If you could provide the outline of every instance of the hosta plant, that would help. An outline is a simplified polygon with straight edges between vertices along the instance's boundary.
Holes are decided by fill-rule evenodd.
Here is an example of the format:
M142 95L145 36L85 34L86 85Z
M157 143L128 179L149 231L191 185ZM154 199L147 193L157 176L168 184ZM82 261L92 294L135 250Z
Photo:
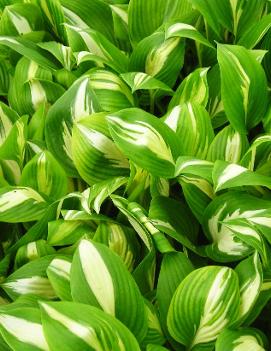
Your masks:
M271 127L270 91L271 5L267 0L0 0L0 350L29 351L167 351L266 351L270 350L271 334Z

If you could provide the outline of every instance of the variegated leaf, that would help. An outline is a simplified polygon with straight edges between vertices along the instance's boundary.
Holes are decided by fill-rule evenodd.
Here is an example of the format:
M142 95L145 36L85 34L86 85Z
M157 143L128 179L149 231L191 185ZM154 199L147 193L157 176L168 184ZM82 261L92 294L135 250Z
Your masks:
M269 177L261 175L251 171L246 168L236 164L229 163L222 161L216 161L214 165L213 174L214 189L216 192L224 189L236 187L247 186L263 186L271 188L271 180Z
M19 351L23 350L28 351L49 351L50 349L44 334L41 322L40 312L37 308L25 307L21 307L16 309L0 311L0 327L1 333L8 344L14 351Z
M196 103L189 102L187 103L176 106L165 115L164 121L177 135L182 146L182 151L184 155L201 159L205 159L210 145L214 137L213 129L211 123L211 119L205 108Z
M180 148L177 137L172 130L152 115L142 110L133 108L135 109L127 109L114 113L109 114L107 118L108 119L110 132L117 145L126 156L137 165L147 170L152 174L161 177L168 178L173 177L175 161L179 153Z
M21 295L32 294L37 295L45 299L52 299L56 298L55 292L46 275L46 270L48 266L51 262L54 256L51 255L40 258L28 263L21 267L9 276L7 278L1 285L1 286L10 297L14 300Z
M214 49L213 45L193 26L189 24L185 23L177 22L176 23L169 25L166 26L166 28L165 35L166 39L174 37L186 38L194 40L198 43L202 44L206 46Z
M184 79L177 89L174 95L169 104L169 110L174 109L172 108L180 104L189 102L194 103L194 102L202 105L206 107L208 101L209 95L209 89L207 80L207 76L208 68L200 68L195 70Z
M20 181L20 185L30 187L38 192L56 200L65 195L67 191L68 184L66 174L62 168L52 155L47 151L38 154L24 167Z
M75 81L75 82L57 101L49 110L46 120L45 131L46 142L49 150L60 164L61 164L69 175L74 176L78 175L77 171L74 166L72 160L72 152L71 143L72 127L74 122L80 119L88 116L93 113L101 110L97 97L89 85L89 76L84 76Z
M179 285L171 301L167 318L167 323L170 334L177 341L183 344L190 350L197 345L209 343L214 341L223 329L231 325L237 317L240 300L239 295L238 278L235 272L231 269L227 267L210 266L198 269L188 275Z
M240 46L232 46L219 44L218 49L218 60L220 68L221 78L221 93L226 115L228 119L234 128L241 133L245 133L259 123L264 116L267 106L267 100L266 89L267 83L263 68L250 51Z
M261 331L253 328L241 328L237 330L232 330L228 329L221 333L218 338L215 347L216 351L225 351L225 345L227 345L227 351L245 351L249 350L258 351L265 351L267 346L267 342L266 338Z
M75 165L82 178L90 185L109 179L120 176L125 176L129 174L129 164L127 159L114 143L109 132L106 120L106 116L104 113L100 113L81 120L76 123L73 128L71 149Z
M60 302L48 303L42 302L41 305L43 329L51 351L56 351L60 350L67 351L72 351L77 348L83 351L93 350L102 351L111 349L115 351L139 351L140 348L132 332L116 319L94 307L82 304L69 302Z
M61 300L68 301L72 301L71 291L70 284L70 274L71 268L72 258L67 256L56 256L50 263L47 268L46 273L51 284L56 294Z
M82 240L74 256L71 271L71 290L73 299L78 302L86 303L99 308L111 315L115 316L127 326L135 335L140 342L147 333L147 318L143 299L136 284L121 259L106 246L86 240Z
M48 245L46 241L42 239L40 240L31 242L26 245L20 247L17 252L15 258L15 265L16 269L17 269L27 263L41 257L48 255L54 254L55 252L54 248Z
M34 190L30 188L26 187L5 187L0 189L0 221L5 222L9 222L14 223L34 221L40 219L44 213L48 205L42 196Z

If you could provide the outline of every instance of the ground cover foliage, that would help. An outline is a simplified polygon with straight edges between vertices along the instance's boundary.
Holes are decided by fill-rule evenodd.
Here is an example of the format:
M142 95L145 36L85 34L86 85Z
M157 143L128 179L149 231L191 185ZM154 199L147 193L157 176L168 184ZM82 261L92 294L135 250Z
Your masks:
M271 338L271 128L270 89L271 6L268 0L33 0L24 1L0 0L0 325L0 350L31 351L110 351L214 350L219 351L268 350Z

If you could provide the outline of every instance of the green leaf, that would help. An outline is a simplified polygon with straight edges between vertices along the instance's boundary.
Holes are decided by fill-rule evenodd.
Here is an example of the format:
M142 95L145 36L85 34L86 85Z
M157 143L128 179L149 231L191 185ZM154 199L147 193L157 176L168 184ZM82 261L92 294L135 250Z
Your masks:
M203 16L206 21L214 31L217 35L221 35L223 29L227 29L231 31L233 26L232 21L232 10L231 5L229 0L222 0L218 2L215 0L189 0L192 4Z
M239 299L238 277L234 271L227 267L210 266L198 269L188 275L181 283L178 287L171 301L167 318L167 322L170 334L176 340L191 349L198 345L213 342L224 328L230 326L238 315Z
M198 225L194 217L187 206L183 203L170 198L160 196L156 196L151 202L149 212L149 216L152 222L155 227L180 243L191 250L197 252L195 244L194 245L198 232Z
M54 158L48 151L45 151L39 154L38 154L24 167L21 178L20 185L30 187L40 193L48 196L48 197L56 200L65 195L67 191L67 178L65 173L62 168Z
M158 279L157 290L156 294L161 323L163 328L166 332L167 336L169 336L167 329L166 319L171 300L177 288L182 281L188 274L192 272L194 268L190 260L186 257L184 253L180 252L175 252L164 255Z
M193 156L197 158L205 159L210 145L214 137L214 134L210 117L206 110L200 105L196 103L190 103L175 106L171 111L169 111L164 118L164 123L168 125L176 134L181 144L182 142L182 153L187 156Z
M173 177L175 160L179 152L178 140L173 131L162 122L153 116L140 109L126 109L115 113L111 113L107 118L109 125L110 132L116 144L127 157L137 165L147 170L152 174L161 177L168 178Z
M115 316L127 326L135 335L140 342L145 336L147 329L147 319L143 299L136 284L121 259L108 248L104 245L96 243L86 240L82 240L74 256L71 271L71 286L72 296L75 301L92 305L98 307L113 316Z
M262 40L265 35L269 30L271 26L270 19L271 21L271 14L270 14L263 17L246 30L239 40L237 44L243 46L248 49L252 49L253 48Z
M55 59L45 51L38 47L36 44L29 40L23 38L17 37L4 36L0 36L0 44L9 47L23 56L35 62L39 65L45 68L55 70L59 68Z
M59 351L60 349L64 351L73 351L77 349L84 351L93 350L102 351L111 349L115 351L140 351L140 348L133 334L121 323L118 320L94 307L72 302L60 302L48 303L42 302L41 305L43 329L51 351Z
M267 84L265 75L263 69L252 53L248 50L240 46L226 45L218 44L218 60L220 68L221 78L221 89L222 99L227 117L234 128L239 132L244 134L259 123L264 116L267 106Z
M41 218L45 211L48 205L42 197L37 192L30 188L26 187L5 187L0 189L0 221L5 222L17 223L22 222L27 222L37 220Z

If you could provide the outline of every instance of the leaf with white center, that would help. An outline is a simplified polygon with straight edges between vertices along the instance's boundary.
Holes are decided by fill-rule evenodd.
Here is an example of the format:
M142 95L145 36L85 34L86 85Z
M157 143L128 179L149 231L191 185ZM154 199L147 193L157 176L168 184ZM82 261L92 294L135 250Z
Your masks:
M57 246L62 246L75 244L82 236L86 235L93 236L93 228L89 225L83 221L77 220L67 220L59 219L54 221L50 221L48 224L48 235L47 240L50 245ZM92 218L87 218L90 220Z
M232 164L222 161L216 161L214 165L213 176L214 188L216 192L221 190L235 187L248 186L264 186L271 189L271 178L251 171L246 168L236 164Z
M110 132L116 144L125 155L138 166L149 171L152 174L160 177L167 178L173 177L175 161L179 153L180 148L177 137L172 130L159 120L152 115L140 109L133 108L135 109L127 109L108 115L107 119L109 123Z
M136 339L129 329L124 326L120 321L94 307L78 303L70 302L57 302L49 303L41 302L41 306L43 330L51 351L75 351L73 350L88 351L92 350L101 351L109 350L120 351L141 351Z
M70 274L71 268L72 258L65 256L56 256L50 263L47 268L46 272L49 280L56 294L61 300L68 301L72 301L71 291L70 284Z
M24 35L31 32L36 31L40 31L44 29L43 21L40 9L34 4L28 3L24 4L16 3L5 7L5 8L1 17L0 26L0 31L2 35L7 35L11 36Z
M99 242L104 244L121 257L129 271L132 271L135 264L136 258L139 253L139 245L136 238L136 234L133 229L123 225L115 223L107 223L101 222L97 229L93 239L95 242Z
M188 102L183 104L177 105L164 116L164 123L168 125L176 134L182 146L182 151L184 155L205 159L210 145L214 137L213 127L212 129L211 119L204 107L194 102L192 103Z
M101 110L97 97L89 85L89 76L84 76L75 81L75 82L56 102L49 110L46 118L45 133L46 142L49 150L60 164L64 167L65 171L71 176L77 176L78 174L72 161L72 150L71 143L72 127L74 122L93 113Z
M130 58L129 71L134 72L144 72L168 85L170 88L174 86L178 75L183 65L184 55L184 43L179 37L165 39L165 32L159 31L142 40L133 51Z
M260 216L266 212L266 209L270 209L271 205L269 201L263 200L248 194L236 191L234 192L230 192L217 196L209 205L206 209L204 214L203 227L205 235L213 243L207 246L206 249L208 256L219 262L227 262L239 260L244 257L248 256L253 250L251 246L246 244L243 240L238 239L231 229L227 226L226 222L235 219L248 219Z
M50 351L49 347L44 334L41 322L40 312L37 308L25 307L21 307L16 309L4 311L6 310L0 311L0 327L1 333L4 338L11 348L15 351Z
M135 335L140 342L143 339L147 330L147 319L145 310L144 301L136 284L120 257L119 257L104 245L87 240L82 240L79 245L73 259L71 271L71 289L73 300L98 307L113 316L115 316L129 328Z
M223 329L231 325L237 316L240 300L237 274L231 269L227 267L210 266L198 269L189 274L179 285L171 301L167 318L167 323L170 334L177 341L183 344L190 350L197 345L209 343L214 341Z
M12 127L14 124L19 118L18 114L7 105L2 102L0 102L0 146L4 143L9 134L12 129Z
M52 247L48 245L46 241L41 239L41 240L31 242L25 245L20 247L17 252L15 258L15 268L17 269L27 263L34 260L44 256L54 254L56 250Z
M48 279L46 274L46 270L48 266L54 257L53 255L49 255L35 260L24 265L11 274L7 278L1 285L1 286L10 297L15 300L21 295L32 294L37 295L45 299L52 299L56 298L55 292Z
M88 28L83 29L73 26L66 24L65 26L67 31L69 44L73 51L73 52L77 52L77 63L79 64L84 61L95 61L99 64L101 63L110 67L117 72L120 73L127 71L128 61L126 56L102 34L92 29Z
M59 164L51 154L50 152L46 151L38 154L27 163L23 170L22 175L20 182L20 185L30 187L35 190L42 194L47 195L48 197L56 200L65 195L67 191L67 178L65 172Z
M45 201L42 196L32 189L27 187L5 187L0 189L0 221L5 222L17 223L22 222L28 222L37 220L41 218L45 211L48 205Z
M91 188L88 200L89 206L91 208L93 207L94 211L97 213L101 212L100 211L101 206L106 199L113 193L120 188L127 184L128 180L128 178L124 177L118 177L103 181L93 185Z
M221 81L221 93L225 111L228 119L234 128L239 132L244 134L259 123L265 114L267 106L267 83L264 71L260 64L251 52L243 47L235 45L226 45L218 44L218 62L220 67Z
M175 176L177 176L178 181L182 187L185 199L188 205L193 213L201 224L203 220L203 215L206 208L211 201L214 197L214 193L212 183L212 175L213 163L208 161L190 158L191 157L179 157L176 164Z
M209 148L208 153L207 159L213 162L219 160L226 161L232 163L237 163L241 160L245 153L249 145L246 135L240 134L237 130L236 132L230 124L221 130L216 135Z
M166 25L165 35L166 39L170 38L175 37L185 38L194 40L198 43L202 44L206 46L214 49L214 46L197 30L194 26L184 23L177 22L177 23Z
M172 89L164 83L143 72L128 72L130 73L125 73L121 74L122 79L131 87L133 93L138 90L160 90L165 92L172 93Z
M129 164L127 159L117 147L111 137L109 132L106 120L106 116L103 112L99 114L93 114L89 117L81 120L74 124L72 136L72 152L75 165L82 178L89 184L93 184L119 176L125 176L129 174Z
M247 245L255 249L259 254L261 258L264 269L270 266L269 246L263 235L262 227L258 225L254 225L250 218L246 219L231 219L223 221L226 227L230 229L238 239L239 239ZM256 217L255 221L259 220L259 221L263 219L263 217ZM254 220L255 216L253 219Z
M202 105L206 107L208 101L209 93L209 89L207 79L207 75L209 68L198 68L188 75L181 83L174 94L169 104L168 110L174 109L172 108L181 104L189 102L193 103L197 103Z
M194 252L198 252L195 243L198 232L198 225L193 215L190 211L188 207L183 203L170 198L160 196L156 196L151 202L149 212L149 216L152 222L155 227Z
M88 72L89 80L90 78L89 85L90 87L95 93L103 111L107 111L109 112L116 111L134 106L134 98L130 90L130 89L118 75L112 72L100 69L93 69Z
M255 254L246 259L239 263L235 269L239 279L240 293L240 306L239 315L235 323L240 326L249 314L258 298L263 281L263 275L261 261L256 251Z
M252 328L241 328L237 330L228 329L224 331L219 335L215 345L215 351L225 351L225 345L227 345L227 351L263 351L267 350L267 341L266 337L260 330Z
M184 253L180 252L173 252L175 253L170 253L163 256L161 267L159 274L157 286L157 290L156 297L157 297L158 309L160 316L160 321L167 338L170 338L167 328L167 320L166 322L169 307L174 293L179 285L186 276L193 271L194 268L191 262Z
M27 132L27 126L28 118L27 116L23 116L16 121L11 128L7 136L0 147L0 157L3 161L12 162L17 169L21 169L24 161L26 144ZM13 168L11 164L11 168Z
M52 42L46 42L37 44L41 47L41 48L49 52L61 63L64 68L70 71L71 71L72 67L74 64L74 59L72 51L70 47L61 44L54 41L50 41Z

